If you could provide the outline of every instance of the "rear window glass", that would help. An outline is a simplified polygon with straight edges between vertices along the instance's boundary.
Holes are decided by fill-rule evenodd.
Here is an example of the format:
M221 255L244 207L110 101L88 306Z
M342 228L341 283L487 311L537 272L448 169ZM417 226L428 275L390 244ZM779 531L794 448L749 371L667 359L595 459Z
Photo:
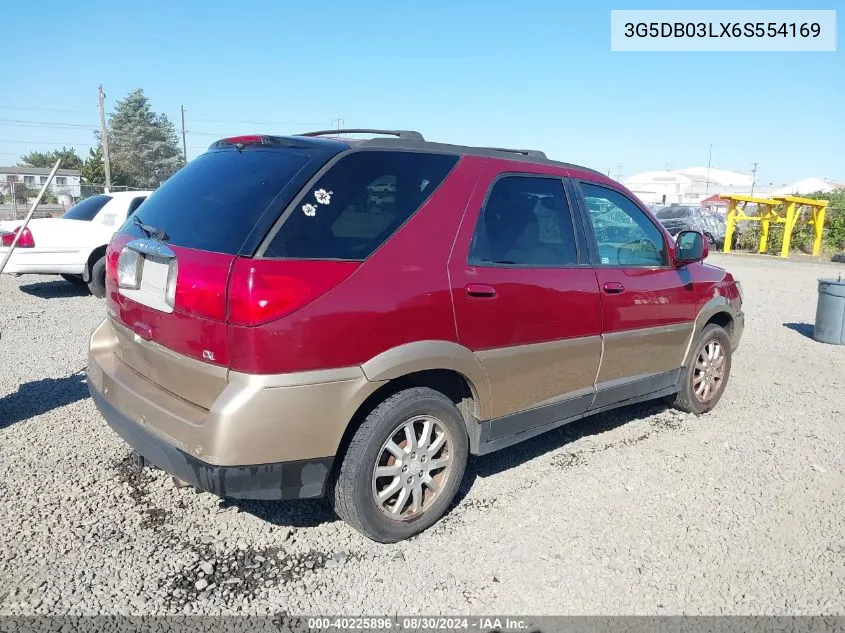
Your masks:
M236 254L265 211L294 177L312 160L308 155L302 152L256 149L210 151L197 157L180 170L144 201L120 231L140 237L145 235L132 223L135 218L147 225L163 230L166 235L165 241L178 246L229 254ZM290 200L276 200L279 210Z
M67 219L85 221L91 221L112 197L106 195L95 195L81 201L72 207L60 217Z
M297 204L267 246L263 256L272 258L364 260L382 244L421 207L443 180L458 160L457 156L428 153L377 151L358 151L346 155L328 170Z

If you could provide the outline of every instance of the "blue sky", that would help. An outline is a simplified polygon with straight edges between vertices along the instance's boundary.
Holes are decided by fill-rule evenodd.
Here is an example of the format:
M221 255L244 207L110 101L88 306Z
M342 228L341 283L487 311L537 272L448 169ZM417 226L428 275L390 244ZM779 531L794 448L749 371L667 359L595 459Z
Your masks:
M43 12L29 1L6 0L3 11L4 30L5 78L0 96L0 164L13 164L21 153L69 144L87 152L97 122L97 85L105 85L108 109L132 88L143 87L155 110L165 112L178 126L180 105L185 105L189 157L201 152L217 137L250 132L290 133L329 126L339 116L347 127L417 128L429 139L457 143L537 148L557 159L581 163L622 178L639 171L706 164L709 145L713 144L713 166L747 172L757 161L759 182L780 184L809 176L845 181L845 52L809 53L628 53L610 52L610 9L763 8L844 9L842 2L716 2L703 3L631 1L566 3L552 0L429 2L253 2L184 1L127 3L93 1L53 3ZM841 44L843 14L840 10L837 39ZM21 125L21 121L45 122L51 126Z

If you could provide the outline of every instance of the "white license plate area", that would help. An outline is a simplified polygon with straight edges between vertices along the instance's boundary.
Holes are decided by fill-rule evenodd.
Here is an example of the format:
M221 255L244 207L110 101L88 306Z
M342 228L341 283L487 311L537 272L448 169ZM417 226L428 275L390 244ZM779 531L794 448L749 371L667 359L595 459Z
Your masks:
M139 288L135 289L120 288L120 293L136 302L157 310L168 313L173 312L173 307L168 304L166 299L167 293L167 284L170 266L176 264L176 260L171 258L162 258L142 253L142 259Z

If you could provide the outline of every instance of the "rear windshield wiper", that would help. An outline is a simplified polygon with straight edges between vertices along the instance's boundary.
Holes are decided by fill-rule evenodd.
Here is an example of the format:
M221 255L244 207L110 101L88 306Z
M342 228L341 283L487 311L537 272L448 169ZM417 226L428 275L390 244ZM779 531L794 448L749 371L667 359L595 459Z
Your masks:
M167 235L164 229L151 226L142 222L139 217L135 216L133 218L133 224L142 230L148 238L155 239L162 241L167 241Z

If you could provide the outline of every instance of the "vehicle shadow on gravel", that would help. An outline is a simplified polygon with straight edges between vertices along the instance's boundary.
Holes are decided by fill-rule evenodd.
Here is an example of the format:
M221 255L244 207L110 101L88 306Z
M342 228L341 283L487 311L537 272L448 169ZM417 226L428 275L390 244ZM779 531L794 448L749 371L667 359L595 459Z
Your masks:
M597 435L614 429L633 421L656 415L669 410L669 406L659 401L654 401L632 405L582 419L541 435L510 448L480 457L470 457L462 483L455 498L446 512L447 516L459 505L472 488L476 478L490 476L519 466L537 457L588 436ZM289 527L314 527L320 524L339 520L326 499L305 500L278 502L269 502L238 500L223 500L221 508L236 506L241 510L278 526ZM662 427L672 428L672 424L655 424L651 430L632 439L623 440L627 444L645 439ZM574 458L571 463L578 463Z
M519 466L537 457L588 436L597 435L625 425L630 422L652 416L670 409L668 405L657 401L636 404L581 419L507 449L483 456L471 458L467 466L463 483L452 505L456 506L471 488L476 477L487 477ZM646 439L647 433L634 440Z
M808 338L813 339L814 331L814 324L804 323L791 323L784 323L783 326L789 329L799 333Z
M47 412L56 408L64 406L88 397L85 371L82 370L64 378L47 378L21 384L17 391L0 399L0 430L13 424Z
M23 285L19 287L22 292L38 298L47 299L77 297L92 296L87 286L73 284L64 280L60 279L54 281L36 282Z
M224 499L221 503L221 508L236 506L240 510L277 526L284 527L314 527L339 520L326 499L319 498L316 499L288 500L284 502Z

